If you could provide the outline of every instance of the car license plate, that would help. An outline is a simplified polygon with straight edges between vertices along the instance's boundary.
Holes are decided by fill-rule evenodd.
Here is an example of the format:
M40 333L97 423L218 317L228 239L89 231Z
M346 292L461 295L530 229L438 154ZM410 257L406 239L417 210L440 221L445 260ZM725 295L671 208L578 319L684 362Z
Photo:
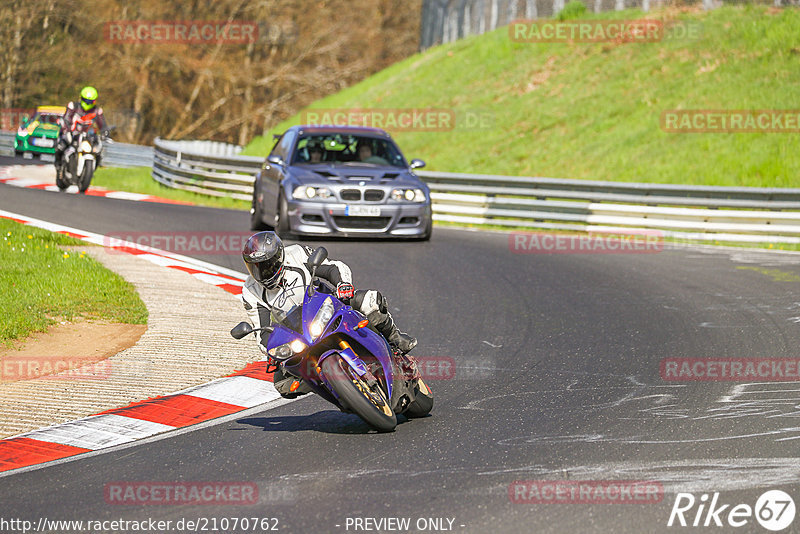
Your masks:
M350 216L370 216L375 217L380 216L381 212L380 207L376 206L346 206L345 211L345 215Z
M31 141L33 145L41 147L53 147L54 145L54 140L47 138L33 138Z

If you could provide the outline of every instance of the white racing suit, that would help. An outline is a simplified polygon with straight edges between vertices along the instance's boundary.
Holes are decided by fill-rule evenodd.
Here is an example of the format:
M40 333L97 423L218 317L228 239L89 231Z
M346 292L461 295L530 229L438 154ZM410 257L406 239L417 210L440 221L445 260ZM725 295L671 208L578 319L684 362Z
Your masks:
M278 286L273 289L266 288L249 275L246 279L241 296L244 307L255 329L271 325L271 310L276 309L287 312L297 305L302 305L306 286L311 282L311 273L305 265L313 251L310 247L296 244L284 248L284 272ZM416 340L402 333L397 329L389 312L385 297L377 290L358 290L350 301L345 303L364 314L370 321L371 325L386 338L393 347L401 346L407 352L416 345ZM317 276L328 281L335 287L341 282L352 284L351 270L344 262L326 259L316 270ZM291 398L311 391L307 385L303 384L294 392L290 392L289 388L296 379L285 374L283 368L279 366L274 376L275 386L284 397ZM259 347L266 355L266 346L269 335L263 331L257 331Z

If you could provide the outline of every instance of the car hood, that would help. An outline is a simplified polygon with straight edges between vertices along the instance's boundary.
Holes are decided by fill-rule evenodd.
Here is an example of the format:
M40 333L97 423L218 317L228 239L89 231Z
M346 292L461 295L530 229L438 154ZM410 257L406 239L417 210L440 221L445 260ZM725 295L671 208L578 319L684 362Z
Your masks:
M39 124L35 129L33 135L36 136L57 137L60 128L56 125L50 124Z
M375 167L369 166L318 165L313 167L307 166L297 166L291 167L290 174L301 185L319 183L323 181L345 184L357 184L362 182L373 185L418 185L421 181L407 169L388 166Z
M36 137L44 137L57 138L59 131L59 126L48 123L38 123L32 124L24 128L20 128L17 133L18 136L25 136L30 135Z

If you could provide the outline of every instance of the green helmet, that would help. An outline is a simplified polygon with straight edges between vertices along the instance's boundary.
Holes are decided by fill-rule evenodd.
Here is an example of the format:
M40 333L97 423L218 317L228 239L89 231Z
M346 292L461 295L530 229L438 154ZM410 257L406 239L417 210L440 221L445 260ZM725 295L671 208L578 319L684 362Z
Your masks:
M80 104L84 111L88 111L94 108L96 104L96 100L98 96L98 92L95 88L90 86L87 86L82 89L80 94L81 100Z

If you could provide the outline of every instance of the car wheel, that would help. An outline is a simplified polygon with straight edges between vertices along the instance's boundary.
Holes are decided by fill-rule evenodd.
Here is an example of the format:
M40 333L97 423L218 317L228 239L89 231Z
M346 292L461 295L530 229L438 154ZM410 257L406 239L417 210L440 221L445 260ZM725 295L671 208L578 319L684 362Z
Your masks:
M279 199L278 220L277 218L275 229L279 236L283 238L293 237L291 231L288 213L288 204L284 196L282 190L279 194Z
M41 154L36 152L32 152L32 158L35 159L39 159L41 158Z
M24 158L24 151L15 150L14 153L16 157L19 157Z
M263 220L263 216L264 216L261 204L257 200L257 192L254 190L251 208L250 228L254 231L259 231L271 229Z
M425 230L423 234L416 239L422 241L430 241L432 234L432 212L429 212L428 217L428 222L426 226Z

